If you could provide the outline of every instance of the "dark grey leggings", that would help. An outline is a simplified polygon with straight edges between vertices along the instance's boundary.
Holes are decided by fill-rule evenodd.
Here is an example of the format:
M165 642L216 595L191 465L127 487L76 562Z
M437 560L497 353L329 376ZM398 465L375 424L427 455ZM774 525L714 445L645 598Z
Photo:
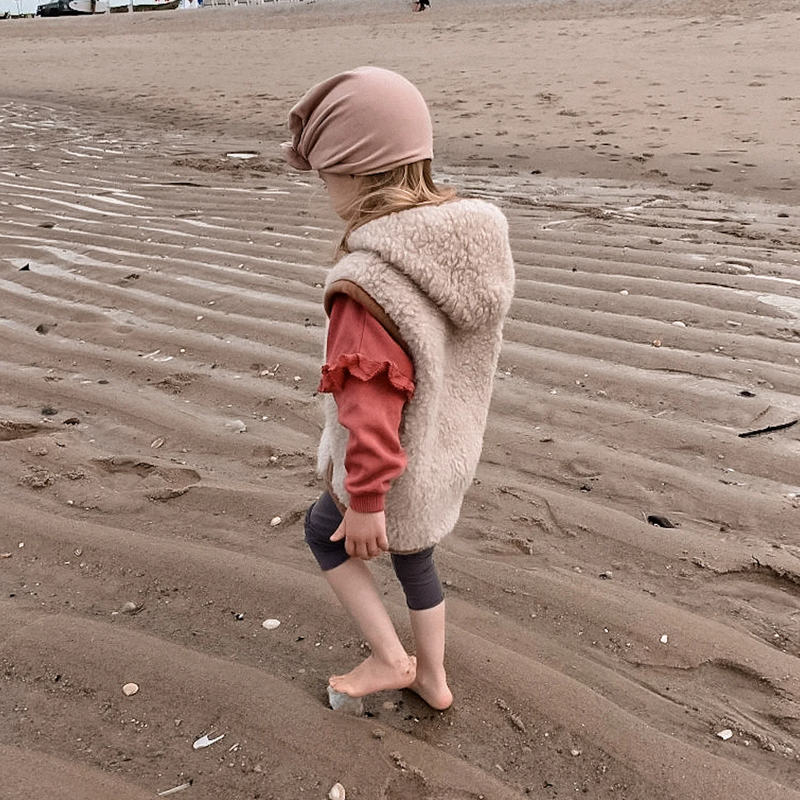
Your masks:
M408 607L413 610L423 610L435 607L444 599L443 589L437 573L433 559L433 547L418 552L407 554L391 554L393 566L405 594ZM327 571L343 564L349 557L346 552L344 540L331 543L330 538L342 522L342 515L330 495L326 492L308 509L305 520L305 539L322 570Z

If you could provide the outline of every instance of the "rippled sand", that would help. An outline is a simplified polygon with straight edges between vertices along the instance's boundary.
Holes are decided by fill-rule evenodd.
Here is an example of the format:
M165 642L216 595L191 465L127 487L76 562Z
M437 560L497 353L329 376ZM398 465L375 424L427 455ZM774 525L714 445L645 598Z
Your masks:
M0 22L0 48L17 56L0 84L0 468L4 518L0 525L0 754L5 798L144 798L190 782L181 798L323 798L338 780L352 799L404 800L587 796L607 800L789 800L799 797L800 702L798 425L741 437L800 419L800 216L795 185L778 173L798 111L788 25L797 16L765 4L756 16L715 15L682 5L595 10L581 5L545 9L436 1L425 16L382 2L368 18L359 3L286 4L110 18ZM368 697L366 718L343 717L327 709L326 680L364 657L360 637L332 599L302 543L302 514L321 489L313 470L319 423L316 389L324 327L320 289L340 228L317 181L285 170L277 155L286 111L305 85L352 60L356 41L360 58L418 74L437 119L439 177L500 205L509 217L518 275L482 463L458 528L439 548L450 613L448 664L457 703L437 714L408 692ZM719 67L688 88L665 77L648 91L673 110L690 96L704 132L690 157L672 115L638 109L632 70L665 72L699 52L709 46ZM791 98L764 103L781 120L770 127L754 104L748 118L697 98L757 95L719 58L741 46L761 76L762 90ZM404 603L387 561L374 570L405 638ZM756 132L746 155L719 154L726 130ZM191 748L198 736L226 735L204 750ZM59 74L39 62L71 55ZM606 57L609 30L619 30L620 47ZM128 71L103 70L114 53ZM553 60L569 51L597 61ZM26 72L21 52L40 65ZM557 43L540 53L530 41Z

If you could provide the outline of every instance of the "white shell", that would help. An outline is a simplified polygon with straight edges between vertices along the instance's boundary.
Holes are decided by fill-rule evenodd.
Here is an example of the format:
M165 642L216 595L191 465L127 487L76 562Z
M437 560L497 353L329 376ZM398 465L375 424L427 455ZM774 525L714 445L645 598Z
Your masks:
M275 527L281 524L282 520L281 516L276 516L270 520L270 526Z
M280 620L271 618L272 619L267 619L262 622L262 627L268 630L273 630L278 628L281 624Z
M345 800L346 796L346 792L344 788L341 784L337 782L331 789L328 794L329 800Z
M139 691L139 686L135 683L131 682L125 684L122 688L122 692L127 696L131 696L135 694Z
M193 744L193 749L200 749L205 748L219 741L225 737L225 734L222 734L214 738L210 738L207 733L195 740Z
M724 741L725 741L733 737L733 733L730 729L726 729L717 733L717 736Z

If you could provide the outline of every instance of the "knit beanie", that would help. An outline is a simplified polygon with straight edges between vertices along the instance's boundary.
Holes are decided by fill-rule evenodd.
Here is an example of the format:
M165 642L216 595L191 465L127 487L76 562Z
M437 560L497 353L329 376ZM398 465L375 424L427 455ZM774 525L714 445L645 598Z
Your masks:
M292 141L284 144L286 158L290 165L299 170L314 170L338 174L363 176L387 171L399 166L433 157L431 118L425 100L413 84L397 73L377 67L361 67L332 77L312 87L292 109L289 116L289 125Z

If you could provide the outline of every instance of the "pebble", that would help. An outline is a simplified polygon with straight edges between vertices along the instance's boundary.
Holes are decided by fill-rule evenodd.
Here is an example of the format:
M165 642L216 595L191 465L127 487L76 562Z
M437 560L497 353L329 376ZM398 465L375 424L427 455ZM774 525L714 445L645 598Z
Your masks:
M276 527L281 524L282 520L281 516L276 516L272 518L270 522L270 526L275 527Z
M131 682L125 684L122 688L122 692L127 696L131 696L135 694L139 691L139 686L135 683Z
M241 433L246 432L247 428L244 422L240 420L232 420L225 423L225 428L232 431L237 433Z
M334 710L355 716L362 716L364 712L363 699L359 697L352 697L345 693L338 692L329 685L327 689L330 707Z
M674 321L673 320L672 325L677 327L681 327L685 328L686 324L684 322L677 320L679 321Z
M663 644L667 644L668 642L668 636L669 635L665 634L660 637L660 642Z
M268 630L273 630L278 628L281 624L280 620L272 618L262 621L262 627Z
M346 796L346 792L342 784L337 782L330 790L328 794L329 800L345 800Z
M135 613L139 610L139 606L133 602L129 601L124 603L120 610L123 613L131 614Z
M717 736L724 741L726 741L733 737L733 733L730 729L726 729L717 733Z

